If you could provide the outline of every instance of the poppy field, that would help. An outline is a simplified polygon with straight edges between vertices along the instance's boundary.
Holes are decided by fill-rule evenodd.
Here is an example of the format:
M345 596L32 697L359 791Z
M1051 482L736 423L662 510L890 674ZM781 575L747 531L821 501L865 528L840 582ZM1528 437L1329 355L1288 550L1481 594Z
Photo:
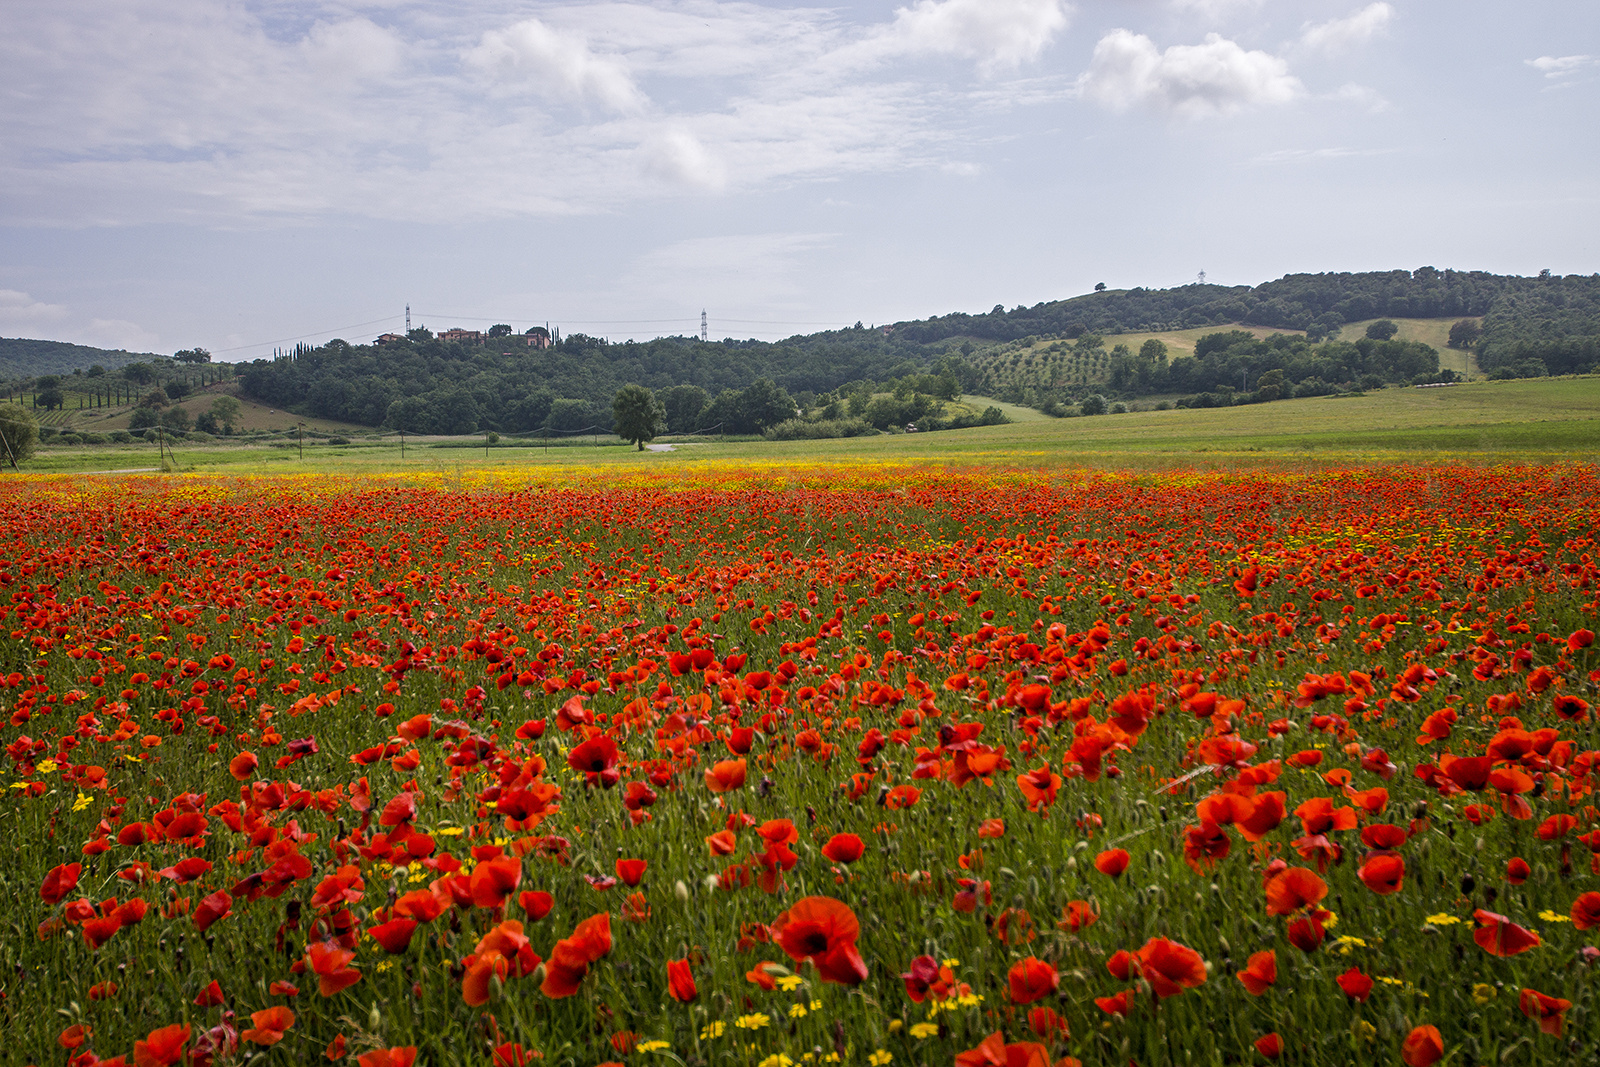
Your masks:
M1066 1067L1075 1064L1578 1064L1598 1061L1600 944L1599 487L1593 467L1409 467L1152 474L870 465L702 465L543 469L455 479L418 475L6 481L0 489L0 885L11 899L0 938L0 1024L7 1062L70 1065L297 1063L800 1067L811 1064Z

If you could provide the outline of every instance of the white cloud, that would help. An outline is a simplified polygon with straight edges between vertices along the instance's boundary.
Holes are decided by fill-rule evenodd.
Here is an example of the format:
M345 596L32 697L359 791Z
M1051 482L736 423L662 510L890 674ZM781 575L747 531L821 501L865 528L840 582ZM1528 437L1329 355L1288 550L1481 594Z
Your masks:
M1534 59L1525 61L1526 65L1533 67L1541 72L1548 79L1559 79L1569 77L1588 67L1595 65L1600 61L1589 55L1572 55L1561 57L1544 56Z
M1300 40L1301 47L1328 54L1337 54L1362 45L1384 31L1395 16L1395 9L1386 1L1371 4L1344 18L1313 25L1309 24L1304 28Z
M889 54L897 52L945 54L977 59L981 70L988 73L1035 60L1059 33L1068 27L1070 9L1063 0L918 0L910 7L896 8L895 21L875 35L876 44Z
M1264 0L1172 0L1172 7L1179 11L1193 11L1207 19L1217 19L1230 15L1234 10L1259 8Z
M1326 94L1325 98L1338 102L1352 104L1371 113L1379 113L1390 110L1392 104L1375 89L1354 83L1347 83L1331 94Z
M1284 149L1267 152L1254 157L1250 162L1261 165L1274 165L1290 163L1392 154L1394 149L1355 149L1344 147L1331 147L1318 149Z
M356 18L333 23L317 22L299 45L310 64L323 78L380 78L392 75L398 71L404 58L405 45L393 31L379 26L366 19Z
M781 232L727 235L687 239L638 255L623 277L623 287L648 304L652 299L662 306L702 306L708 293L715 293L730 306L757 309L757 313L777 319L806 294L807 285L801 280L811 268L807 261L832 242L836 235L825 233ZM714 336L746 336L760 332L753 323L720 324L713 309L710 326Z
M70 332L73 341L91 346L110 349L123 349L134 352L153 351L160 340L159 336L128 320L94 318L85 326Z
M655 177L671 183L709 191L720 191L727 183L727 171L721 161L711 155L701 141L685 128L676 128L663 131L645 141L640 148L646 172Z
M42 302L21 291L0 288L0 335L59 340L111 349L127 349L131 351L149 351L160 338L131 321L93 318L86 323L72 315L67 305Z
M1210 33L1202 44L1173 46L1161 52L1148 37L1120 28L1103 37L1095 47L1089 69L1077 81L1079 93L1117 112L1140 106L1188 117L1227 114L1249 107L1285 104L1304 94L1303 84L1288 72L1286 61L1263 51L1245 49L1233 41Z
M518 84L540 91L549 90L580 101L594 100L615 112L639 111L647 102L620 58L595 54L581 37L555 30L534 17L505 28L484 33L478 46L467 52L467 63L507 83Z
M46 303L34 299L28 293L9 289L0 289L0 331L16 331L62 320L67 316L66 306Z

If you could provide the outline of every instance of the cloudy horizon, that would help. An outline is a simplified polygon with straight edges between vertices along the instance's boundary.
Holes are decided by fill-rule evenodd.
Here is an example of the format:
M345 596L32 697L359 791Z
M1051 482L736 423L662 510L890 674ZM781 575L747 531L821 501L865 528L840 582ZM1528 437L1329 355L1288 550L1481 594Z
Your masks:
M1524 274L1595 272L1600 217L1592 126L1600 77L1595 5L1561 0L1517 8L1485 3L1212 0L921 0L818 6L776 2L441 3L436 0L133 0L116 6L64 0L8 6L1 15L0 334L160 352L201 345L228 359L250 359L297 340L368 339L411 318L430 327L552 324L618 339L696 332L705 307L713 336L774 338L835 326L1037 303L1107 285L1165 287L1194 279L1253 285L1290 272L1436 267Z

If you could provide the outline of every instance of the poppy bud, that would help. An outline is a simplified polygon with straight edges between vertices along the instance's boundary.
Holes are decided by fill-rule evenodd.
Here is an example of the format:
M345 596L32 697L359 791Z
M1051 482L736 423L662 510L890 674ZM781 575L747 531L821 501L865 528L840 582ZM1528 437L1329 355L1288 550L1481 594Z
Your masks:
M674 894L681 903L687 903L689 899L689 891L685 882L680 879L674 884Z
M368 1029L375 1032L379 1030L382 1020L381 1012L376 1002L374 1002L370 1010L368 1018Z

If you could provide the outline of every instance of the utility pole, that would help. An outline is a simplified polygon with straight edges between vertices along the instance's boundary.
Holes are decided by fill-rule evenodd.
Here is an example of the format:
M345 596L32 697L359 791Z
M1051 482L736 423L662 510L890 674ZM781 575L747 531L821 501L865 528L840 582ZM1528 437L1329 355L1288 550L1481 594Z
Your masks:
M402 460L405 455L405 433L403 426L399 427Z
M297 423L298 435L298 441L299 459L303 462L303 439L304 423L301 421Z

